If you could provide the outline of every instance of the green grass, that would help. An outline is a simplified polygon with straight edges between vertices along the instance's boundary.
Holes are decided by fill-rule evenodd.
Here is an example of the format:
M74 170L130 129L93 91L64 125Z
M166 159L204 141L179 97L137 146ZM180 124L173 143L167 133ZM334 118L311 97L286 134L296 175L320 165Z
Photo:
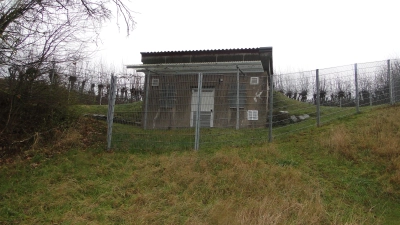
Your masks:
M195 132L193 128L183 128L168 130L143 130L140 126L141 119L142 101L137 103L129 104L116 105L115 110L115 115L118 119L116 122L123 120L125 124L114 123L112 143L112 148L117 149L136 149L136 151L141 151L162 152L172 150L186 150L194 148L194 134ZM268 129L261 128L236 130L231 128L215 128L209 129L201 128L200 146L203 150L209 148L218 148L226 146L231 146L238 147L264 143L268 141ZM290 99L278 92L274 93L275 110L280 111L289 111L290 115L300 115L307 114L311 115L311 118L302 122L289 124L285 126L274 126L273 133L273 137L276 138L289 133L298 132L305 129L309 129L316 126L316 106L309 103L305 103ZM324 124L336 119L345 117L356 113L355 107L332 107L322 106L320 125ZM73 108L80 114L106 114L108 107L104 106L93 105L89 106L79 105ZM374 107L362 107L361 111L367 111Z
M114 128L119 135L127 135L138 143L133 145L123 141L114 143L120 147L111 152L105 152L105 122L82 121L83 127L78 127L59 140L54 150L68 146L57 154L48 154L45 149L35 149L34 154L30 153L3 161L0 165L0 223L11 224L229 224L397 224L400 219L400 123L400 106L382 106L373 108L332 121L317 128L312 120L309 128L303 128L301 124L293 124L290 128L302 128L297 131L281 135L272 143L266 143L267 132L263 129L236 130L230 129L202 129L202 140L205 144L198 152L192 151L193 129L161 130L143 130L138 127L118 124ZM264 141L255 142L256 138ZM163 143L161 147L156 141Z
M108 107L108 105L75 105L71 107L75 110L75 112L81 115L86 114L100 114L107 115ZM141 112L142 102L134 102L136 103L119 104L115 105L115 112Z
M316 105L308 102L302 102L292 99L287 98L286 96L279 92L274 92L274 111L288 111L292 115L296 115L296 116L300 115L307 114L311 115L312 117L316 117ZM334 106L320 106L320 112L322 120L330 121L330 120L338 118L356 113L356 106L349 107L344 105L342 107ZM360 107L360 111L367 111L373 108L380 107L378 106L370 106L368 105Z
M278 92L274 92L274 112L283 111L288 111L289 115L293 115L298 116L306 114L310 115L310 119L297 123L293 123L283 126L274 126L273 133L273 137L280 137L281 135L285 135L289 133L298 132L305 129L309 129L313 127L317 126L317 110L316 105L306 102L302 102L292 99L287 98L286 96ZM344 118L349 117L357 113L356 106L348 107L344 106L340 107L336 106L320 106L320 125L328 124L333 121ZM373 109L383 107L378 105L370 106L369 105L365 106L359 107L360 112L368 112Z

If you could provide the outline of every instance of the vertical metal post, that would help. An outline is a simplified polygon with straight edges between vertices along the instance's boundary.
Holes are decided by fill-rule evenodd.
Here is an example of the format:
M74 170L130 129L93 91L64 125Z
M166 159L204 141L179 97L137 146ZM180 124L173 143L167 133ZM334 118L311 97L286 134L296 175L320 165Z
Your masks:
M113 124L114 110L116 94L116 77L112 74L111 76L110 89L108 106L107 121L108 126L107 133L107 150L110 151L111 149L112 129Z
M369 95L370 105L371 107L373 103L372 98L373 97L371 91L369 91Z
M237 67L237 82L236 99L236 130L239 130L239 126L240 118L239 113L240 101L239 96L240 98L240 85L239 78L240 80L239 73L239 67Z
M196 151L199 150L200 134L200 130L201 122L200 118L201 110L201 101L202 83L203 75L204 74L200 73L198 75L198 92L197 111L196 116L195 135L195 149Z
M100 85L102 85L99 91L99 105L102 105L102 101L103 89L103 87L104 89L103 84Z
M317 69L316 72L316 86L317 90L316 99L316 103L317 119L316 117L317 121L317 125L319 128L320 124L320 92L319 75L319 69Z
M400 76L399 72L398 65L394 67L393 72L391 72L392 82L392 92L393 104L395 104L400 101L399 97L400 89L399 91L400 85ZM399 62L395 62L393 63L397 63L393 65L395 65Z
M389 92L390 104L393 105L394 105L393 96L393 86L391 74L391 65L390 60L391 59L387 60L387 71L388 69L387 76Z
M273 116L273 74L269 73L269 78L270 76L269 82L270 82L269 86L270 90L269 95L269 133L268 138L269 142L272 142L273 137L272 134Z
M148 110L149 94L149 90L151 79L150 75L151 75L150 73L152 72L148 71L148 75L145 77L146 81L145 80L146 85L145 98L145 102L144 119L144 129L147 129L147 122Z
M359 107L359 102L360 96L359 96L358 79L358 74L357 63L354 64L355 76L355 94L356 112L358 113L360 112Z

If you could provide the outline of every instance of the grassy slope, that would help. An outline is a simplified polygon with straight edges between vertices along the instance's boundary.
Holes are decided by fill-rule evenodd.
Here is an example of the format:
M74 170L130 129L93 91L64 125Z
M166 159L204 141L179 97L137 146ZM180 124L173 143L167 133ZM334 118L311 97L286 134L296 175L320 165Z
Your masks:
M83 145L75 145L67 152L50 157L44 153L21 159L14 159L0 166L0 223L59 223L74 224L78 223L175 224L187 223L192 224L344 224L397 224L400 219L400 136L399 106L380 108L333 122L320 128L305 129L298 133L281 137L273 143L249 147L217 149L197 152L189 151L169 151L155 154L143 152L139 153L124 151L109 153L103 151L105 144L96 142L98 146L88 148ZM71 135L71 143L84 142L85 135ZM83 128L88 136L105 132L90 128ZM101 126L105 123L92 123Z
M108 107L108 105L77 105L73 106L74 110L79 114L100 114L107 115ZM135 102L137 103L127 104L119 104L115 106L115 112L136 112L141 111L141 102Z

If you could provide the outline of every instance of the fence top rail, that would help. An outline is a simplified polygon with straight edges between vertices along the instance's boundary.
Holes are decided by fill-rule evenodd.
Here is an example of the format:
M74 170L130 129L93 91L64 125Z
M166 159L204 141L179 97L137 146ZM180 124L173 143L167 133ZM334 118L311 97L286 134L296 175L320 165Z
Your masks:
M264 69L262 65L261 61L240 61L238 62L218 62L196 63L177 63L155 64L142 64L128 65L127 68L130 69L136 69L136 71L141 72L151 71L152 72L164 74L185 74L208 73L236 73L238 69L245 73L251 73L264 72Z
M331 74L344 73L353 72L354 70L354 65L357 64L358 68L358 69L362 69L377 68L383 66L387 66L387 61L389 60L381 60L379 61L374 61L366 62L351 64L343 65L339 66L329 67L318 69L321 76L322 75L327 75ZM314 70L310 70L293 72L281 73L275 73L276 78L277 76L306 75L315 76L315 73L316 69ZM389 61L393 63L400 62L400 59L399 59L394 58Z

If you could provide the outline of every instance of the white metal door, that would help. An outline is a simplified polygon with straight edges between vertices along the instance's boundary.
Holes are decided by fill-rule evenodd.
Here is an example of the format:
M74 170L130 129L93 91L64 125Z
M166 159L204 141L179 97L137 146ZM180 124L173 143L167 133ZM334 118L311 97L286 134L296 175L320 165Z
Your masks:
M202 89L201 96L200 118L201 122L201 127L213 127L214 105L214 89ZM195 124L195 121L197 116L198 94L198 89L196 88L197 89L192 89L191 111L190 121L190 125L192 128Z

